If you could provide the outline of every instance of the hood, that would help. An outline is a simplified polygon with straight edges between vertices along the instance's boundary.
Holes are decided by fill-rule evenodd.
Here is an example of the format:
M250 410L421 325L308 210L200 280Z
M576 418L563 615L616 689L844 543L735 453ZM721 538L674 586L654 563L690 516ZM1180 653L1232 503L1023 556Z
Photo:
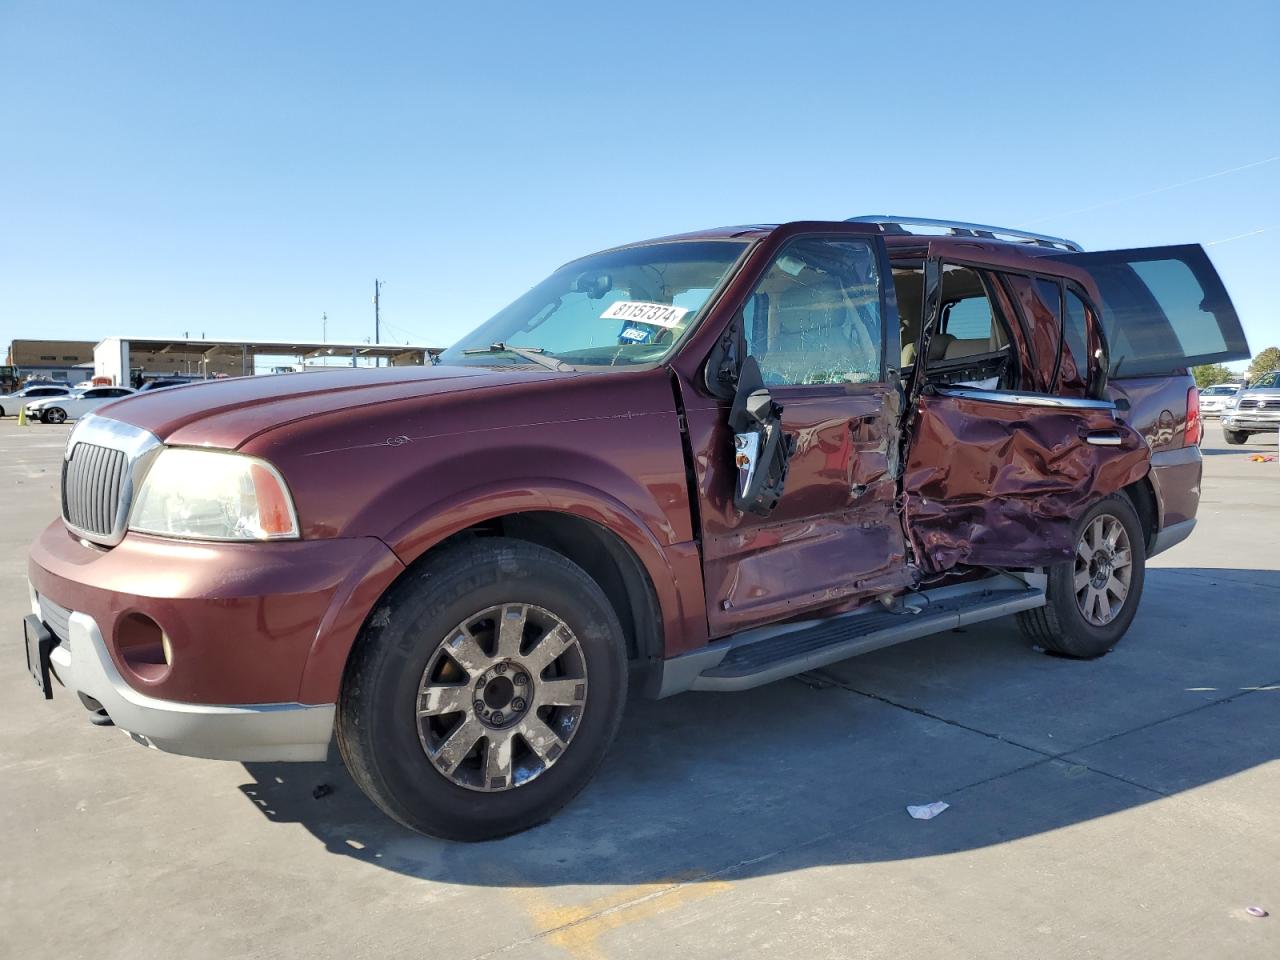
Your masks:
M210 381L143 392L99 408L96 414L146 429L164 442L235 449L259 433L296 421L323 414L436 395L486 389L520 383L582 375L521 366L502 371L478 367L434 367L338 368L333 370Z

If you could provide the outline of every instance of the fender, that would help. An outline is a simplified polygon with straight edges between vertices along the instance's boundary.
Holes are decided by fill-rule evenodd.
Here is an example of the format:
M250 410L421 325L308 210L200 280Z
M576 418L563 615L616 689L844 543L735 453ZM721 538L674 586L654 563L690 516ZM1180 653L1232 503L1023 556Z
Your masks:
M306 703L331 703L336 700L343 670L361 625L390 586L416 560L454 534L481 523L517 513L534 511L563 513L591 521L618 536L630 548L645 569L658 600L667 657L706 644L707 632L700 557L695 542L662 545L632 510L608 494L587 485L558 479L527 478L518 484L498 482L470 489L466 494L436 502L387 536L387 543L366 557L369 562L348 580L326 614L303 671L298 701Z
M632 508L597 487L561 478L531 477L501 481L472 488L459 495L433 503L387 535L388 546L406 566L452 535L473 526L511 514L534 511L563 513L586 519L617 535L634 553L646 571L659 602L667 656L706 641L707 631L701 567L696 542L662 543Z

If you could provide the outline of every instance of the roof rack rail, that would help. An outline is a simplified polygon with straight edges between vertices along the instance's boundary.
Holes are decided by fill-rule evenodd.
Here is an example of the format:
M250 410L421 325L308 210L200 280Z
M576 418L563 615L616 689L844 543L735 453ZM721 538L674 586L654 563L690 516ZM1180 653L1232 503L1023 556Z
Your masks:
M1007 239L1071 252L1082 252L1083 248L1079 244L1067 239L1034 233L1018 229L949 220L881 215L865 215L848 218L846 222L877 224L881 226L885 234L906 235L917 235L908 227L925 227L946 230L948 236L970 237L993 240Z

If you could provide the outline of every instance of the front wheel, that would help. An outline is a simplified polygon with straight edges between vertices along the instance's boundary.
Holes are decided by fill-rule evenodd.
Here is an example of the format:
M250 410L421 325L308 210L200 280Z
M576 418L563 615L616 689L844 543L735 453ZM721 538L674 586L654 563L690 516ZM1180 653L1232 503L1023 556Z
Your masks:
M597 769L618 727L626 695L626 647L618 617L598 584L580 567L550 549L518 540L488 537L445 549L405 576L377 605L355 647L344 678L336 719L339 749L356 783L390 816L410 828L445 840L478 841L502 837L546 821L583 788Z
M1104 655L1123 637L1134 617L1142 592L1145 575L1145 545L1141 524L1129 499L1118 493L1103 500L1086 513L1078 525L1075 559L1049 569L1046 606L1018 614L1019 624L1025 636L1046 649L1067 656L1087 659Z
M41 419L46 423L51 424L60 424L66 421L67 415L63 408L54 407L43 412Z
M1225 442L1229 445L1242 445L1247 441L1249 434L1246 432L1227 429L1223 428Z

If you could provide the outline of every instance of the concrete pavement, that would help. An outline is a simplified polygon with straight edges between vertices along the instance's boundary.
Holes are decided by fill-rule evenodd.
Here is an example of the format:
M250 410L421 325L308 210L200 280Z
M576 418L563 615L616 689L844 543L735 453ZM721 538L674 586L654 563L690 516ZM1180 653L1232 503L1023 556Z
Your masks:
M36 424L24 430L0 420L0 621L11 640L0 665L0 957L186 958L241 957L587 958L598 957L1172 958L1280 957L1280 464L1250 464L1247 454L1277 450L1270 437L1229 449L1210 424L1200 526L1191 539L1152 561L1139 614L1125 642L1103 659L1083 664L1036 653L1005 622L941 634L744 694L688 694L659 704L633 699L617 743L596 781L555 821L515 838L471 847L438 843L395 827L363 798L336 761L324 765L234 764L174 757L139 748L115 730L93 728L72 696L41 702L24 670L19 619L25 608L25 546L57 511L57 469L67 429ZM904 806L941 798L953 806L931 822L910 820ZM1252 903L1272 911L1264 920L1244 914Z

